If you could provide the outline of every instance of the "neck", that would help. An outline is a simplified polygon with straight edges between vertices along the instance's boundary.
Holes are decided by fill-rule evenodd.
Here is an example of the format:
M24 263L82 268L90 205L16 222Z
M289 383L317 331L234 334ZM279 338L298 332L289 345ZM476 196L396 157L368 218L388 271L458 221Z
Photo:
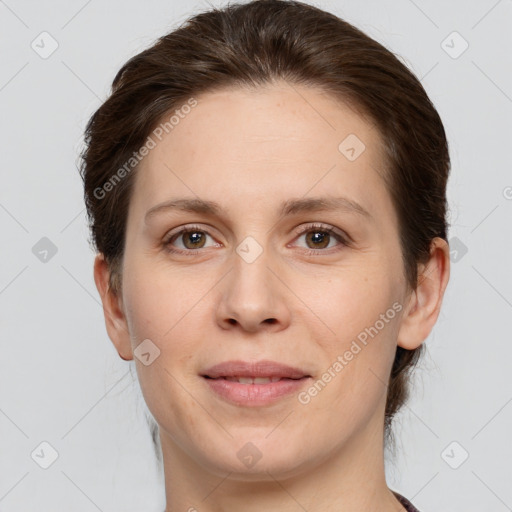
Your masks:
M285 512L295 512L302 509L311 512L360 512L377 509L381 512L401 512L405 510L387 486L385 478L383 446L383 428L381 422L373 422L363 431L359 432L339 448L334 450L328 458L290 477L264 470L256 481L252 473L251 481L242 474L229 473L220 469L216 472L210 471L198 463L179 447L172 438L160 429L160 435L164 463L165 485L167 501L166 512L229 512L243 510L247 512L259 512L263 510Z

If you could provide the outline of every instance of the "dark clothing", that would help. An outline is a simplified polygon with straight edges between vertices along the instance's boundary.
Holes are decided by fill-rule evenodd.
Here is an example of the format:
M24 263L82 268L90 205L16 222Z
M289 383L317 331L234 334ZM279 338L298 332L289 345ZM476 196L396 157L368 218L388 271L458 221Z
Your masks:
M407 511L408 512L419 512L419 510L408 500L397 492L393 491L394 494L402 505L404 506Z

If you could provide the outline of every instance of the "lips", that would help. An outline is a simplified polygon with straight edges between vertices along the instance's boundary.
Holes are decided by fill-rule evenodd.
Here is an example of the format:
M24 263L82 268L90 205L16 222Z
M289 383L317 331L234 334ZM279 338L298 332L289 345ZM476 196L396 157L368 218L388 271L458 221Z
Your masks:
M247 362L236 360L238 361L227 361L213 366L204 371L202 375L204 377L213 379L224 378L228 380L237 380L243 383L252 383L256 384L260 383L275 382L281 379L299 379L310 376L301 369L282 364L274 361L266 360L255 362ZM260 380L265 378L265 381ZM251 382L247 379L251 379Z
M270 405L295 393L300 392L309 380L311 376L303 370L273 361L264 360L256 362L229 361L215 365L200 373L206 383L215 396L239 407L261 407Z
M283 379L280 377L248 377L237 376L233 377L218 377L223 378L231 382L237 382L243 384L266 384L272 382L277 382Z

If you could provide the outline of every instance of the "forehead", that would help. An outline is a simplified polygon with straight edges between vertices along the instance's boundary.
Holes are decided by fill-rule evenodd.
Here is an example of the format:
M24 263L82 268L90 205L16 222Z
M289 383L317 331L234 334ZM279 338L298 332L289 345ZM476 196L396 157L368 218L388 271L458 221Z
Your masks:
M149 208L172 197L198 197L222 203L223 198L229 198L229 207L270 203L275 200L281 203L289 197L319 196L327 194L348 196L362 204L369 197L368 209L372 211L372 204L380 199L389 203L381 176L385 172L381 136L369 119L363 117L348 105L317 89L282 83L251 89L232 88L209 92L194 98L197 102L196 107L184 109L180 116L175 116L173 125L168 124L166 130L160 129L159 137L152 136L156 145L143 160L137 171L133 208ZM172 113L162 121L168 121Z

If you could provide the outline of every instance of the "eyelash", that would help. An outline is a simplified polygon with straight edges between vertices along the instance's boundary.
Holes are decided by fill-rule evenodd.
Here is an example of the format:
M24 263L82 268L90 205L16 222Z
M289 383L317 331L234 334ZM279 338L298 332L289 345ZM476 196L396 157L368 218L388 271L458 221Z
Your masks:
M165 237L163 244L165 250L170 253L192 256L204 250L203 248L197 249L179 250L170 248L170 243L175 239L186 233L200 232L211 236L208 232L199 226L195 225L191 225L184 228ZM344 237L342 234L335 232L335 227L319 223L313 223L308 225L297 233L295 234L299 237L310 232L319 232L331 235L341 244L342 248L337 248L334 252L338 251L345 247L350 245L348 237ZM306 249L302 248L305 254L317 256L323 253L331 254L334 251L326 249Z

